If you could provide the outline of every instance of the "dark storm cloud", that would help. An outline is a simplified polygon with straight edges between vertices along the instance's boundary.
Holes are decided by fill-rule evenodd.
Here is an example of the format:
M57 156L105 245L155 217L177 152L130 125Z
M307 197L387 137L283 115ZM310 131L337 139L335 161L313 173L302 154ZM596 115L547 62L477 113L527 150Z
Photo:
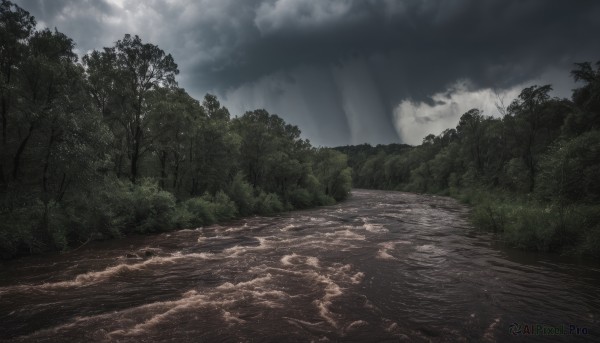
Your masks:
M90 1L64 0L49 1L38 0L15 1L37 18L38 24L53 29L56 27L60 31L66 33L74 39L81 53L85 53L85 51L100 47L108 42L105 42L107 25L106 19L117 15L114 8L104 0ZM81 47L87 47L87 49L81 49Z
M50 27L55 26L75 39L82 52L110 44L127 32L136 33L173 54L180 66L180 83L192 94L198 96L209 90L218 93L226 103L240 111L253 105L275 110L287 120L300 126L306 135L321 144L376 143L403 140L396 131L397 121L393 111L401 102L409 100L429 106L440 106L448 99L431 97L446 90L459 80L469 80L467 92L488 88L506 90L549 73L567 74L574 62L600 59L600 42L596 32L600 31L600 2L591 0L569 1L530 0L526 1L491 0L487 1L377 0L298 0L244 1L222 0L185 1L43 1L23 0L17 2ZM425 116L414 119L426 122L438 118ZM568 86L554 85L560 89Z

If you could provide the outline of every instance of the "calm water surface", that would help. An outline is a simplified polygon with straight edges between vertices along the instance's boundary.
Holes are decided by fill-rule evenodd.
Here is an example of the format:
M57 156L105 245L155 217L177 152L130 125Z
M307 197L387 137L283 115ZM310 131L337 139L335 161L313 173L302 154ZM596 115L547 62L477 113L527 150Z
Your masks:
M467 223L467 209L450 198L394 192L354 190L351 199L339 205L307 211L298 211L276 217L255 217L236 222L158 235L95 243L63 255L24 258L0 264L0 340L20 342L137 342L141 341L204 342L409 342L600 341L600 265L547 255L520 253L494 246L492 237L475 232ZM523 335L526 324L564 327L568 333L571 324L587 331L588 335ZM521 334L512 335L509 328L514 322L520 326Z

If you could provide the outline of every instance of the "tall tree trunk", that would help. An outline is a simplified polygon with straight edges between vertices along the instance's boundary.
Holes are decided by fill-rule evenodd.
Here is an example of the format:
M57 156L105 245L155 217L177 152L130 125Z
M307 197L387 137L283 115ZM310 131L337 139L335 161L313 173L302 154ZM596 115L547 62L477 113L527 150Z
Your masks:
M140 154L140 149L142 134L141 128L139 122L139 118L136 121L136 127L134 131L133 138L133 144L131 158L131 180L133 184L136 184L137 179L138 175L138 165Z
M70 182L66 180L66 173L63 172L62 180L58 189L56 201L58 202L62 201L62 199Z
M159 159L161 167L161 174L160 187L164 189L166 184L167 173L166 172L167 152L168 151L162 150L159 155Z
M20 144L15 155L13 159L13 169L12 176L15 181L18 177L19 169L20 165L20 161L25 148L31 136L34 129L34 124L32 123L31 122L29 130L27 135Z
M1 104L0 111L2 119L2 144L4 148L6 148L7 140L7 126L8 118L7 120L8 112L8 106L6 96L3 95L1 100Z
M132 152L131 161L131 170L130 168L131 175L130 177L133 184L136 184L138 171L138 149L134 147L134 151Z
M3 149L6 150L7 146L7 136L8 114L10 105L11 93L10 89L11 79L11 69L13 68L9 65L4 72L6 79L7 92L2 94L0 111L2 119L2 141Z
M177 191L179 168L180 162L178 153L175 153L175 161L174 172L173 189L176 194L176 192Z
M47 186L48 180L48 172L50 161L51 152L52 146L54 142L54 129L51 129L50 138L49 142L48 143L47 150L43 167L42 182L42 188L44 193L48 192Z
M3 157L4 156L0 156L0 191L6 191L8 186L4 175L4 168L2 163Z
M7 137L7 127L8 105L7 96L3 94L1 100L1 104L0 108L2 127L2 148L0 154L0 191L7 189L7 181L4 172L4 163L7 159L8 152Z

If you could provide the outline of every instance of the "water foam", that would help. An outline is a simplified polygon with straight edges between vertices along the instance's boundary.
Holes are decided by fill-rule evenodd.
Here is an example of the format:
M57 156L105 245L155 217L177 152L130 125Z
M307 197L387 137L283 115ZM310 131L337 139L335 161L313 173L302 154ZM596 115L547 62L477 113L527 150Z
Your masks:
M350 240L363 241L367 239L364 235L360 235L348 229L344 229L346 230L339 230L335 231L332 233L325 233L325 237L334 238L342 240Z
M415 249L417 252L430 254L433 255L444 255L447 251L443 249L436 246L432 244L424 244L426 245L421 245L416 247Z
M389 231L388 229L383 227L383 225L379 224L373 224L369 222L368 218L359 218L361 219L363 223L362 228L363 228L367 231L373 233L388 233Z
M347 324L346 330L353 330L358 328L361 327L369 325L368 322L367 322L363 320L356 320L358 321L354 321L348 325Z
M224 230L223 232L232 233L243 231L249 228L247 223L244 223L244 225L239 227L231 227Z
M113 338L121 336L134 336L146 333L158 325L183 312L196 310L200 308L221 309L221 316L224 321L230 324L240 324L246 322L234 313L233 308L241 301L251 300L253 304L269 308L283 307L279 302L288 296L284 291L268 289L272 284L273 278L270 273L264 276L237 283L226 282L211 290L207 290L201 293L195 290L190 290L182 294L179 300L152 303L123 311L126 313L154 311L159 311L148 319L129 328L115 330L107 334L109 338Z
M358 272L350 278L352 283L354 284L358 284L361 283L364 278L365 274L361 272Z
M243 323L247 322L246 321L234 315L230 312L225 310L222 310L223 314L224 315L222 315L225 322Z
M304 264L313 267L318 268L320 267L318 258L311 256L304 256L293 253L288 255L284 255L280 260L283 265L288 266L299 264Z
M365 229L367 231L374 233L388 233L389 231L388 229L383 227L383 225L366 223L362 225Z
M182 254L179 252L169 256L163 257L154 256L142 262L132 264L122 263L112 266L100 271L95 271L77 275L73 280L48 283L29 287L39 287L45 289L76 287L84 286L108 280L109 279L120 274L128 273L142 270L150 266L174 263L179 260L191 258L206 259L210 259L214 257L214 255L210 253L204 253Z
M388 250L384 249L379 249L376 256L377 259L390 260L396 260L396 258L388 253Z
M297 226L293 224L288 224L290 225L287 225L280 229L281 232L286 232L291 230L297 227Z
M381 243L378 245L382 247L377 252L376 258L380 259L389 260L395 260L397 259L393 256L389 254L389 251L394 249L396 244L395 242L384 242L386 243Z

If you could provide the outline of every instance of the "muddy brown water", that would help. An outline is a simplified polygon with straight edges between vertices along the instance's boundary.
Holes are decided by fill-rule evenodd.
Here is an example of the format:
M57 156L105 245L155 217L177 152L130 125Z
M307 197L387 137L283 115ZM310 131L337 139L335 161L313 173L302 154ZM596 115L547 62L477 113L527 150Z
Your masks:
M468 209L451 198L395 192L355 190L349 200L335 206L293 212L274 217L253 217L227 224L90 244L74 252L49 256L22 258L0 264L0 340L20 342L148 342L161 341L184 342L406 342L600 341L600 265L592 261L569 260L558 256L518 252L496 246L492 236L478 232L467 223Z

